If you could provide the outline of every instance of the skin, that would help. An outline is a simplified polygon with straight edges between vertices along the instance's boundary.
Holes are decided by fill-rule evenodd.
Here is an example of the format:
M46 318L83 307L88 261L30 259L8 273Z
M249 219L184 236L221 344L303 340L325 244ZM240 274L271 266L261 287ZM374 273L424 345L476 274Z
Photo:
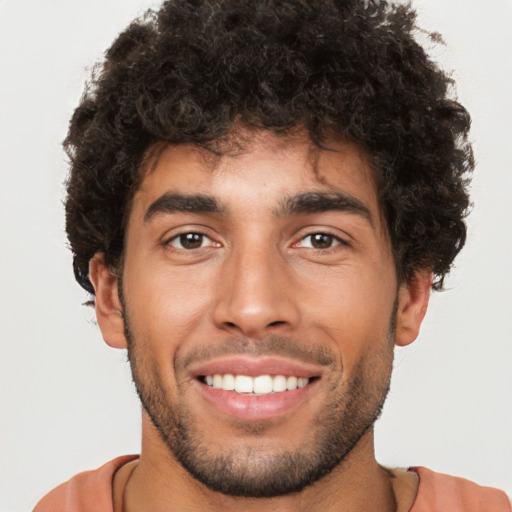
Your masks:
M278 460L280 452L304 453L319 434L326 412L336 408L340 418L345 418L355 382L363 381L364 398L355 398L358 409L368 421L385 397L391 372L394 344L407 345L416 338L427 307L431 280L430 271L418 272L410 282L398 284L391 248L370 168L364 154L352 144L335 142L332 151L314 149L304 134L281 139L266 132L255 132L242 151L215 158L190 144L166 148L145 176L133 200L127 225L121 301L118 276L107 268L100 252L90 262L90 278L96 292L96 313L105 341L113 347L126 348L131 342L131 362L136 379L149 390L164 389L161 393L169 410L186 412L194 434L207 448L211 457L228 454L242 464L250 451L261 460ZM178 461L146 412L143 413L142 458L119 471L114 483L115 511L214 510L318 511L409 510L418 484L412 474L386 471L374 460L373 427L365 429L342 461L327 475L297 493L267 498L240 498L213 491L191 476ZM309 370L319 377L298 403L269 418L235 418L207 399L193 373L194 364L232 355L228 348L230 343L256 359L267 355L272 337L282 337L312 351L323 350L332 357L327 365L308 363ZM307 194L342 194L361 206L323 211L291 211L283 206L283 198ZM209 196L222 206L219 212L177 212L154 206L165 193ZM203 233L199 248L184 249L181 234ZM292 349L277 356L284 365L297 360ZM313 235L320 233L330 235L318 246ZM129 322L132 341L127 339L125 322ZM220 347L220 355L208 351Z

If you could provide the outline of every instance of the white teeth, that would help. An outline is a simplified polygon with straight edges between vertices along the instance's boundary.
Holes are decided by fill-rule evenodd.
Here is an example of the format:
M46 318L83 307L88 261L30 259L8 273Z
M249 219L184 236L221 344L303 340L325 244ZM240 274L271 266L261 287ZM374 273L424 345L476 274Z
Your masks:
M217 374L213 376L213 387L217 389L223 389L223 379L222 375L219 375Z
M298 381L297 377L291 376L289 378L288 376L286 387L287 385L287 390L293 390L297 388L297 381Z
M253 393L253 380L251 377L243 375L237 375L235 378L235 391L238 393Z
M273 378L269 375L261 375L253 379L253 392L257 394L265 394L269 393L273 391Z
M298 378L297 381L297 387L300 388L304 387L308 384L309 380L308 378Z
M222 389L227 390L235 390L235 379L234 375L230 374L225 374L223 378L223 384Z
M214 375L205 376L204 380L207 385L217 389L221 389L227 391L236 391L237 393L254 394L260 395L285 391L305 387L309 382L309 378L301 377L277 375L273 377L269 375L262 375L254 377L243 375L223 374L216 374Z
M288 390L286 386L287 382L287 381L286 377L282 376L282 375L274 376L272 390L275 392L280 392Z

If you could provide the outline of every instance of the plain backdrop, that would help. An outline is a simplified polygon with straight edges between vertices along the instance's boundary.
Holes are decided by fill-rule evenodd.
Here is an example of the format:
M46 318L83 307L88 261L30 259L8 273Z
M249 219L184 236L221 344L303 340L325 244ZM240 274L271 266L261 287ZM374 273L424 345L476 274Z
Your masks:
M140 410L124 353L108 348L102 341L92 309L80 305L88 298L74 281L63 226L63 185L67 164L61 146L71 114L80 97L91 68L130 19L143 13L152 2L140 0L0 0L0 512L28 511L46 491L80 471L95 468L117 455L139 452ZM478 164L472 185L474 209L469 221L469 241L447 283L447 291L434 294L419 340L410 347L397 350L392 390L376 431L378 459L384 464L394 466L423 465L512 491L512 266L511 194L512 190L512 0L418 0L419 26L441 32L448 46L431 48L434 55L458 82L458 96L473 116L472 138Z

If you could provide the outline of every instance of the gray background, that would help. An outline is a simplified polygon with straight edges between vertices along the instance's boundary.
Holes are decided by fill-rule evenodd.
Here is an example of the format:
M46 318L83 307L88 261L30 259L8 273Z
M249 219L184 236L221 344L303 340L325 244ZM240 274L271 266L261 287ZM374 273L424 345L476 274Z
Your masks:
M115 456L139 451L140 411L123 353L109 348L103 343L91 309L80 305L88 298L74 282L63 229L62 196L67 164L60 145L92 65L127 22L152 4L141 0L32 0L28 1L0 0L0 512L29 510L46 491L79 471L97 467ZM377 453L381 463L394 466L424 465L512 491L512 335L512 229L510 224L512 179L512 99L512 0L422 0L413 2L419 8L419 25L442 33L449 46L432 50L445 69L454 70L459 97L473 115L473 139L478 163L473 186L474 211L471 217L468 243L448 281L448 291L434 295L419 339L410 347L398 350L392 391L377 430Z

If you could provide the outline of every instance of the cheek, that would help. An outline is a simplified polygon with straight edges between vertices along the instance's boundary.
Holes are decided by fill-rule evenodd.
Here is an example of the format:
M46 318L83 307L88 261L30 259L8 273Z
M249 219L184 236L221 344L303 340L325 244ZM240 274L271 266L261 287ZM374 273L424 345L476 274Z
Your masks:
M396 295L392 276L385 272L362 270L352 267L340 275L322 280L321 285L314 279L307 281L300 299L303 304L308 304L302 310L307 321L314 329L323 331L332 344L334 349L340 353L346 368L354 366L362 357L375 350L392 345L389 341L389 333Z
M164 265L159 268L153 268L152 272L129 273L128 268L125 274L125 298L130 320L130 325L138 340L142 340L154 350L162 351L177 350L186 338L193 338L195 332L201 329L208 317L208 308L211 301L211 287L206 286L211 280L200 271L191 272L185 267L171 270Z

